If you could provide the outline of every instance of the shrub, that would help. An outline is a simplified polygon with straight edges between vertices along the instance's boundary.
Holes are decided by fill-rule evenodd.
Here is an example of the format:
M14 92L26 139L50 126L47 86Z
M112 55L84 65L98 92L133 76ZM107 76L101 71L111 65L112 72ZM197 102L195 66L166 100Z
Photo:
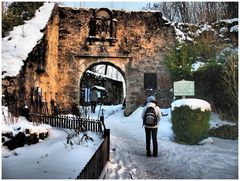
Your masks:
M196 144L203 139L207 138L209 135L209 127L210 111L206 111L204 112L199 109L193 110L188 106L182 106L180 107L175 107L173 111L172 112L172 117L173 131L175 135L175 141L177 142L191 144Z
M72 114L77 116L81 116L79 107L78 107L77 103L73 103L71 106L71 112Z
M227 115L230 119L237 120L238 120L238 54L231 54L226 58L226 62L223 66L221 78L222 80L221 82L222 88L224 95L222 98L222 102L224 102L224 103L221 108Z

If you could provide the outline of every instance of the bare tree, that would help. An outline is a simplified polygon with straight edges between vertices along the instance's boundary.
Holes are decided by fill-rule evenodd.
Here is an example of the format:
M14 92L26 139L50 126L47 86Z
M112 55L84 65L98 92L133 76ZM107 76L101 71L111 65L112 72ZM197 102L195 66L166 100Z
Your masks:
M180 18L182 21L183 22L191 22L190 6L190 3L186 2L176 2L174 3L176 8L177 10L178 8Z
M144 9L154 10L158 10L162 12L165 17L172 21L188 23L207 22L211 23L221 19L235 18L238 17L238 2L160 2L158 3L148 4Z
M238 17L238 2L222 2L222 6L225 13L226 11L226 18L234 18Z

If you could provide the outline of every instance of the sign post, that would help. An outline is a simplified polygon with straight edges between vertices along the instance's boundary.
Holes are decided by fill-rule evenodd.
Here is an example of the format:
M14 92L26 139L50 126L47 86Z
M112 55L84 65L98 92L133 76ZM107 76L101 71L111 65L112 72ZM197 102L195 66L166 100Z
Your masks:
M186 98L186 96L193 96L195 95L194 82L195 81L190 81L183 80L175 82L174 83L174 96L182 96L182 98Z

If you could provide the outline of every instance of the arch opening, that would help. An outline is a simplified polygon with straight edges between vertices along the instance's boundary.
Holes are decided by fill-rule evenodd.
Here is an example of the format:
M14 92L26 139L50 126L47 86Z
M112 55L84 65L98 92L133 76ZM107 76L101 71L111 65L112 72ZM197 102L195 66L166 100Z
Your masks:
M124 102L126 95L126 84L125 75L123 71L118 67L112 63L108 62L99 62L91 65L87 68L80 79L80 98L79 102L81 106L89 106L91 102L90 97L92 96L90 96L92 89L95 89L97 92L98 101L97 102L98 104L109 105L116 105L121 104Z

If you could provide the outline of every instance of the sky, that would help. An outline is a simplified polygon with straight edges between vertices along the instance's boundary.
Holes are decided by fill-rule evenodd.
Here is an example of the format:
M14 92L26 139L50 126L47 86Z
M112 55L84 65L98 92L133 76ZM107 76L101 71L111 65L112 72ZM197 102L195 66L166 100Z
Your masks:
M129 10L135 11L140 10L150 2L146 1L128 1L118 2L114 1L110 2L110 1L93 2L80 2L75 1L75 2L68 1L66 2L60 2L65 6L73 7L90 8L101 8L103 7L111 9L115 9L122 10L120 9Z

